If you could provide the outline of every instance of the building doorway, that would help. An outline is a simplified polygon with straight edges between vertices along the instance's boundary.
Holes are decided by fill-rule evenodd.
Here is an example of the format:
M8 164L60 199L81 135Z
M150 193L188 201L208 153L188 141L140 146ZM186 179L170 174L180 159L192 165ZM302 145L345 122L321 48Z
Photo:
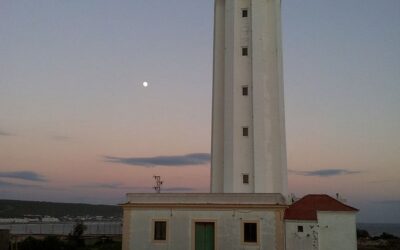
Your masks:
M195 250L215 250L215 223L213 222L195 222Z

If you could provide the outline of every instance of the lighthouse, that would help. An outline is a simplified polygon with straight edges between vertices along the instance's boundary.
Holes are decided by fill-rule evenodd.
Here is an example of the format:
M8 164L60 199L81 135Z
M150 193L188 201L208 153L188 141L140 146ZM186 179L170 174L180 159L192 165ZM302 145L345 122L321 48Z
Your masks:
M287 168L285 134L284 100L283 87L281 28L281 0L215 0L214 40L213 92L212 131L211 193L279 193L287 197Z
M139 249L226 250L252 249L285 250L284 212L287 207L287 174L284 117L280 15L280 0L215 0L214 43L212 128L211 193L163 193L149 194L131 193L127 194L127 202L122 205L124 210L123 250Z

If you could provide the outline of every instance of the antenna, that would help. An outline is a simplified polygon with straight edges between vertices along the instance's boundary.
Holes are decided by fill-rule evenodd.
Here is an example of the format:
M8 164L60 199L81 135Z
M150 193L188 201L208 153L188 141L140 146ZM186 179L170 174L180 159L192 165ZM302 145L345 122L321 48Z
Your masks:
M161 191L161 186L163 183L163 181L161 181L161 176L158 176L154 175L153 177L155 180L155 186L153 188L155 189L156 193L160 193Z

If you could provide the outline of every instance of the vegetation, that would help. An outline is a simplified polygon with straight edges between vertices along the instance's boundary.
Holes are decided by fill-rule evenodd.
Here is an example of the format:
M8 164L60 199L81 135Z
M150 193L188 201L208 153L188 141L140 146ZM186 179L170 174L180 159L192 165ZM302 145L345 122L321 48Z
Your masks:
M122 210L119 206L107 205L92 205L88 204L68 203L39 202L33 201L2 200L0 201L0 218L22 217L25 215L46 215L59 218L67 215L72 217L83 216L93 216L116 217L122 217Z
M18 249L21 250L120 250L122 246L121 247L121 242L116 242L109 238L99 238L94 244L88 245L84 241L83 234L86 229L86 227L82 222L78 222L74 227L73 232L69 234L66 240L62 240L56 236L49 236L42 240L36 239L32 237L28 237L23 241L18 244Z
M389 234L385 232L384 232L378 237L376 238L379 239L390 240L399 239L399 238L393 235Z
M57 250L68 249L64 246L67 245L58 238L59 237L52 236L48 236L43 240L39 240L32 237L28 237L23 241L18 244L18 249L25 250L34 250L38 249L47 250Z
M357 230L358 246L358 250L399 250L400 248L400 238L399 238L395 236L384 232L380 236L376 236L372 237L369 234L366 230Z
M42 240L41 240L30 237L26 239L18 244L18 249L21 250L121 250L122 247L121 242L114 241L111 239L106 238L106 239L99 238L94 244L90 245L77 246L72 243L68 240L64 241L55 236L49 236Z
M82 222L78 222L74 227L72 232L68 235L68 243L75 248L79 249L85 246L85 242L83 238L83 234L84 232L87 228Z
M366 230L361 229L357 229L357 237L358 239L363 238L370 238L370 235L368 231Z

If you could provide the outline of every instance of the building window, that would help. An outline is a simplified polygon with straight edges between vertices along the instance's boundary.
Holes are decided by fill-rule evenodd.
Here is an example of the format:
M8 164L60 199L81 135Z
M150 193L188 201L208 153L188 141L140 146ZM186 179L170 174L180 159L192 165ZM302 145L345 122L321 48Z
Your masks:
M154 241L166 241L167 239L167 221L154 221Z
M243 136L248 137L249 133L249 128L248 127L244 127L243 126L242 131Z
M258 227L256 222L244 222L243 225L243 242L246 243L258 243Z
M242 89L242 95L244 96L248 96L248 86L243 86Z
M242 47L242 56L248 56L248 47Z
M303 232L303 226L298 226L297 229L298 232Z
M242 17L244 18L248 17L248 9L242 9Z
M249 175L247 174L243 174L242 177L243 184L249 184Z

